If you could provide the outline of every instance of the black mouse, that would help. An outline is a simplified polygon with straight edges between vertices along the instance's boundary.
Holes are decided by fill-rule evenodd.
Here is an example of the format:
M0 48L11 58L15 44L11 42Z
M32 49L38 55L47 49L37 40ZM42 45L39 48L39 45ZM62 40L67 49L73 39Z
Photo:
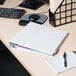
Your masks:
M33 14L29 16L29 21L30 21L34 22L40 18L41 17L37 14Z

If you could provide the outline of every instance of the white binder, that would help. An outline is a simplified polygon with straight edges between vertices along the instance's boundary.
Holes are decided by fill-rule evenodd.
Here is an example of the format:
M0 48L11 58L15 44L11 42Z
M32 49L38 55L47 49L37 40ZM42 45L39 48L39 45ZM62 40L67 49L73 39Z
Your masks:
M29 23L18 33L17 34L16 36L15 36L9 41L10 45L11 46L16 48L17 50L18 47L24 49L22 50L30 49L28 50L38 52L49 55L54 55L52 54L56 53L59 48L61 44L64 40L68 34L67 32L51 27L48 27L44 25L42 25L35 23L31 22Z

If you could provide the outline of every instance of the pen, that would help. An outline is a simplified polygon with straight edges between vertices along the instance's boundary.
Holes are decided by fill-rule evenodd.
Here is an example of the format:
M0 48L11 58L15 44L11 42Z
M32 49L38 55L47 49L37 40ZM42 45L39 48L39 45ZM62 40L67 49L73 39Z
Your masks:
M64 66L67 67L67 55L65 51L63 55L64 61Z

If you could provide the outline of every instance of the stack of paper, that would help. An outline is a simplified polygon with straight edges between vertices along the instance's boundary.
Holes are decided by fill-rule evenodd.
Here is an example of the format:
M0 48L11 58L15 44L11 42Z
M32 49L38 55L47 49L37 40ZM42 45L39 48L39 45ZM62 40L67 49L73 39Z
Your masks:
M52 28L54 27L49 27L35 23L31 22L28 24L26 25L28 26L26 26L15 36L11 39L9 43L10 43L10 46L18 48L19 47L23 49L24 50L29 49L31 51L39 52L45 54L52 55L56 52L58 51L59 47L64 39L65 39L68 33L64 31L58 29Z
M65 67L63 55L62 55L55 57L50 57L47 61L46 59L46 63L50 66L49 67L55 71L56 73L60 73L65 71L76 67L76 54L72 53L74 52L71 52L67 53L67 59L66 57L67 63L67 67Z

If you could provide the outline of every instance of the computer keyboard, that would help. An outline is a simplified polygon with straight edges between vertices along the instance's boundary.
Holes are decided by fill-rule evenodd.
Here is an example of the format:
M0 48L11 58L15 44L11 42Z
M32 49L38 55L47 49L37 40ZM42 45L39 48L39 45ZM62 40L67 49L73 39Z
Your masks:
M0 17L8 18L12 18L17 19L21 18L21 17L25 12L25 10L21 9L8 8L0 8Z

